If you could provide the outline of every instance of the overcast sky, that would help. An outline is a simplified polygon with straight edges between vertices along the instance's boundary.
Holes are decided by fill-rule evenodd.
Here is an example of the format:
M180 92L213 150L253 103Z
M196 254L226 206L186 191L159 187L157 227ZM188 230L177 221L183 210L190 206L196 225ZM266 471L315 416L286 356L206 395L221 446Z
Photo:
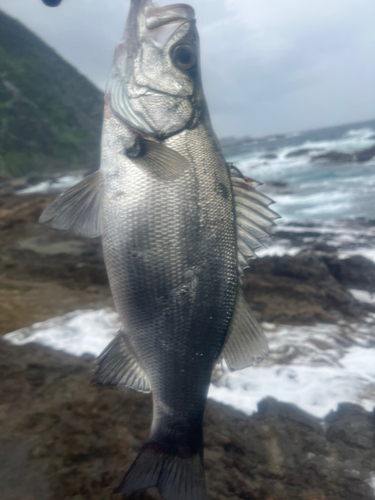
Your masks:
M314 128L375 118L375 0L190 0L196 11L201 42L203 79L214 125L219 136L260 135ZM53 9L47 7L39 0L0 0L0 8L25 24L98 86L104 88L112 60L113 50L121 37L129 4L129 0L64 0L60 7ZM163 6L172 2L160 1Z

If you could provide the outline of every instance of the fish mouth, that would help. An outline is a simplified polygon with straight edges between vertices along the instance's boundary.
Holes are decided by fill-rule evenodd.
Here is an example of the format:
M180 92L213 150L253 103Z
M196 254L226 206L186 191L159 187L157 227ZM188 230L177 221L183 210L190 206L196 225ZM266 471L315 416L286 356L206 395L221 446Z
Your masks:
M151 40L156 46L163 47L168 40L179 27L183 24L191 22L195 19L195 11L191 6L184 4L174 4L163 7L149 6L145 12L144 21L144 27L145 27L142 38Z
M164 45L176 29L178 29L183 23L192 22L195 18L195 12L193 8L186 4L173 4L161 7L157 6L150 0L132 0L124 34L124 39L127 49L129 55L135 54L141 40L146 38L151 40L160 47Z
M190 6L186 4L172 4L174 5L163 6L165 7L149 6L145 13L145 23L148 30L153 30L161 27L167 24L174 23L180 24L195 19L195 13L194 9Z

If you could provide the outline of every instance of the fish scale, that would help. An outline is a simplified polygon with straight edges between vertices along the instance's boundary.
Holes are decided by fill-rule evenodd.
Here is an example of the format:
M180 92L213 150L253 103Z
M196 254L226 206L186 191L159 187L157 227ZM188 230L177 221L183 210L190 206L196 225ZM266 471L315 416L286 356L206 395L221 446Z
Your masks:
M204 375L208 378L223 345L231 318L231 314L223 314L214 319L209 329L216 335L207 340L203 323L201 331L193 331L206 315L207 301L213 301L217 310L233 311L237 287L236 241L231 190L227 166L219 154L214 162L210 136L202 126L170 139L168 145L179 151L187 150L193 162L183 178L158 184L136 167L124 156L104 147L102 165L109 165L108 174L103 169L103 179L107 195L103 203L104 224L103 231L103 247L112 290L116 306L129 331L130 340L147 371L153 393L168 402L168 406L178 413L179 407L190 406L189 393L176 399L167 395L176 392L170 387L159 388L161 378L172 376L178 393L182 384L193 392L202 385L198 379L195 384L183 382L191 376L189 370L176 374L176 365L191 363L184 350L189 349L204 354L204 360L207 365ZM199 282L190 293L185 290L184 298L189 299L189 306L186 312L186 300L179 300L175 292L182 288L191 289L191 275ZM163 364L155 356L155 345L164 344L177 347L170 350L163 350ZM225 184L228 193L226 204L218 196L218 182ZM163 309L164 294L173 295L173 309L170 313L170 300ZM212 281L212 271L220 269L219 288ZM120 188L123 195L116 197L111 194ZM137 266L134 265L133 251L138 253ZM202 135L208 137L202 147ZM134 296L140 297L140 302L135 304ZM114 168L122 174L112 175ZM205 404L202 400L201 414Z

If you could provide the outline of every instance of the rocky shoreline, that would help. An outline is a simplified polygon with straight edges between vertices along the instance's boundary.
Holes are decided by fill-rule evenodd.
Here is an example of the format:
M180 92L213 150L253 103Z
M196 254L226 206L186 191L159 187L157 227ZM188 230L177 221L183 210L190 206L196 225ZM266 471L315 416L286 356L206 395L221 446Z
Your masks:
M2 341L0 345L0 422L0 477L3 500L96 500L121 499L112 493L147 436L152 412L150 396L119 388L100 388L90 385L94 361L75 357L34 344L20 347L12 346ZM208 402L204 424L205 448L205 467L209 500L251 500L369 500L373 498L375 459L375 416L356 405L343 404L323 420L310 416L294 406L267 398L258 405L258 412L250 417L228 407L212 401ZM158 499L157 492L133 494L129 499Z
M120 498L112 493L146 437L151 416L150 397L127 390L100 388L89 385L94 366L92 357L78 358L34 344L14 346L2 341L0 345L0 441L0 480L3 500L96 500ZM316 500L371 500L375 484L375 416L356 405L344 404L321 420L305 413L294 406L268 398L260 403L257 413L249 417L229 407L209 400L205 420L205 460L209 499ZM5 192L0 198L0 335L77 309L98 308L112 304L99 240L86 240L40 227L36 222L41 212L50 202L53 196L40 194L20 196ZM375 293L375 263L358 254L350 241L339 243L338 234L310 223L276 226L271 245L285 245L286 255L266 255L253 262L244 279L245 292L258 320L293 325L302 325L323 322L362 321L368 312L375 312L374 304L357 301L349 290L357 289ZM357 234L357 242L370 247L374 242L374 223L358 219L344 226ZM137 493L130 498L157 499L157 493Z

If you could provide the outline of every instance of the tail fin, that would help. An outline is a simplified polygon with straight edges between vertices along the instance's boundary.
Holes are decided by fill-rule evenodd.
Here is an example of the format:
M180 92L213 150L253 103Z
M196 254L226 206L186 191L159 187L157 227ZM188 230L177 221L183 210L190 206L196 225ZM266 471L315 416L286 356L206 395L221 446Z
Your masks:
M203 468L202 457L200 453L187 457L181 457L169 454L161 444L150 441L144 445L139 453L137 458L125 476L115 493L127 495L139 490L143 490L156 486L164 500L205 500L206 496L205 487L205 481Z

